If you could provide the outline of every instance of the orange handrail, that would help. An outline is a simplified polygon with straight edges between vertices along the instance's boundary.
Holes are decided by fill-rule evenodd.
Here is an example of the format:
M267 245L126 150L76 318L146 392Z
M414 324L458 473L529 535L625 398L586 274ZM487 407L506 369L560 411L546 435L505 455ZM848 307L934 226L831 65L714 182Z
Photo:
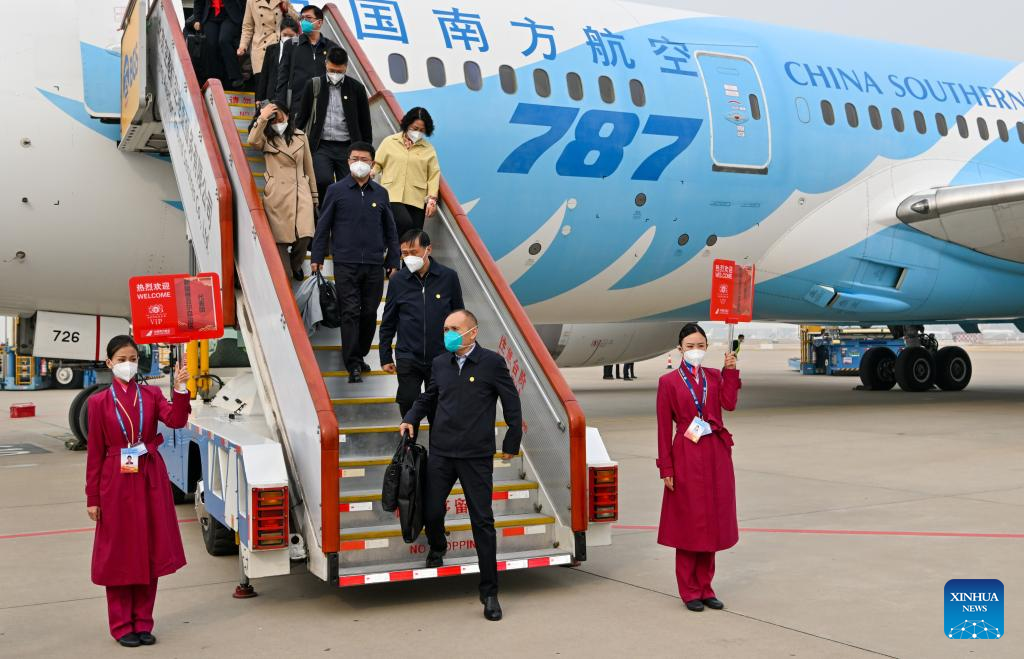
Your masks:
M251 213L258 240L269 270L273 285L315 409L321 436L321 502L322 550L325 554L338 552L340 548L340 517L337 513L339 504L340 490L338 475L339 453L339 438L337 418L293 294L290 274L286 273L264 209L262 196L254 181L243 146L234 128L235 122L220 81L211 78L204 87L212 90L216 113L224 126L230 148L229 154L240 179L245 204Z
M211 161L218 197L218 210L220 231L222 310L225 326L232 326L236 324L234 250L234 228L232 208L232 193L225 168L202 97L198 81L194 72L177 15L171 2L158 3L163 10L177 55L181 62L185 76L187 93L200 126L202 134L210 137L203 141L207 158Z
M452 213L459 227L526 341L567 414L570 447L571 515L573 531L586 531L588 524L586 493L586 420L582 409L529 318L450 188L442 177L439 196ZM360 63L375 91L389 107L395 117L400 118L405 115L393 94L387 90L355 36L335 5L327 4L323 10L329 13L342 31L346 41L351 47L351 53Z

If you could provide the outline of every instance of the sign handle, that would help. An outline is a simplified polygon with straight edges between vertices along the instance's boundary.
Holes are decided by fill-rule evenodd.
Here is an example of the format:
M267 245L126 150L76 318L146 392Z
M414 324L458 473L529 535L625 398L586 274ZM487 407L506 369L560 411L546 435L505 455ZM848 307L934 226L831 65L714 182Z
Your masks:
M727 354L733 351L735 329L736 325L732 323L728 323L728 340L726 354Z

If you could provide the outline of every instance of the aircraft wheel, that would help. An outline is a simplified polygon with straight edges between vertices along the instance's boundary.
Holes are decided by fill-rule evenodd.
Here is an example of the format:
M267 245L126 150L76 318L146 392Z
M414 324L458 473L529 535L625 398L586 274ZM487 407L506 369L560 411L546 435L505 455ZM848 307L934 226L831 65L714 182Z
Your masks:
M94 385L79 392L72 401L69 407L68 418L68 426L75 439L66 442L66 447L70 450L84 450L87 444L88 428L85 422L87 414L87 401L97 390L100 385Z
M959 347L951 346L939 350L936 356L936 383L944 391L961 391L967 387L972 377L972 362L966 351Z
M869 349L863 356L860 363L859 372L860 378L865 388L871 390L883 391L890 390L895 386L896 382L895 370L896 356L889 348L880 347Z
M936 363L932 353L922 347L911 347L902 351L896 361L895 373L897 382L903 391L922 392L931 389L936 382Z
M53 379L56 389L79 389L83 387L84 381L84 372L81 370L77 370L67 366L60 366L53 371Z

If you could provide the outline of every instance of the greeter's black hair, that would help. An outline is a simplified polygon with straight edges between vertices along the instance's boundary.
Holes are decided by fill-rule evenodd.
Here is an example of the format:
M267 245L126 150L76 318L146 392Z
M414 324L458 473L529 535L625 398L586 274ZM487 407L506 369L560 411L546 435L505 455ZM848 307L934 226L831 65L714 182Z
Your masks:
M107 358L112 359L115 354L121 349L125 347L133 347L138 354L139 349L137 344L131 336L127 335L119 335L112 338L108 343L106 348Z
M681 330L679 336L678 344L682 345L684 338L692 334L699 333L707 340L707 334L697 323L686 323Z

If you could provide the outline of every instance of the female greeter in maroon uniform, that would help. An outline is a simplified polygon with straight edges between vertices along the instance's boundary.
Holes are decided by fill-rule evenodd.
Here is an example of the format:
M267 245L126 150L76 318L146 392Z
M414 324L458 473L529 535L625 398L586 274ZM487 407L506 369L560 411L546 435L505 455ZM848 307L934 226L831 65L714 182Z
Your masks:
M657 465L665 485L658 539L659 544L676 548L676 573L680 596L690 611L702 611L705 606L720 610L724 605L716 597L711 585L715 568L715 552L730 548L738 542L738 531L732 451L733 439L722 421L722 409L731 411L735 409L741 384L734 353L727 353L723 370L701 367L708 345L706 332L696 324L687 324L679 334L679 348L683 355L683 362L679 369L660 377L657 398L658 451Z
M174 374L173 404L168 402L159 388L140 384L136 379L138 368L138 349L131 337L122 335L112 339L107 346L107 365L115 376L114 384L88 399L88 449L86 483L88 515L96 524L92 562L92 582L106 587L110 633L122 646L153 645L153 612L158 578L175 572L186 563L165 463L157 449L164 439L157 432L158 420L170 428L184 428L191 411L186 364L180 363Z

